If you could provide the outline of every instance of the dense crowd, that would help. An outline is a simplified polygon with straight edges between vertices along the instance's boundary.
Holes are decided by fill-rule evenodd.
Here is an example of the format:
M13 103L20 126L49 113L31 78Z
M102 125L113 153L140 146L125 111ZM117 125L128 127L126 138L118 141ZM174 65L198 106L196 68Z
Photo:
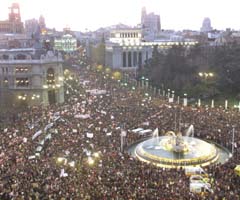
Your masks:
M221 108L212 108L184 107L175 103L169 103L162 97L146 96L144 91L138 87L134 90L92 70L81 69L75 79L66 83L66 88L69 92L65 95L66 102L62 105L53 105L46 107L32 107L20 113L10 115L5 122L0 124L0 200L15 199L58 199L107 200L112 199L116 200L155 199L173 200L198 199L240 199L240 178L234 172L234 167L240 163L240 126L239 121L240 113L235 110L225 110ZM232 148L232 129L235 128L235 140L233 157L226 163L222 165L217 164L204 168L213 180L212 185L213 193L207 193L203 195L192 193L189 189L189 178L185 174L183 169L164 169L142 162L131 156L125 151L121 151L121 131L125 130L127 134L124 147L144 137L129 131L135 128L141 127L153 129L158 128L160 133L163 134L170 130L179 130L184 131L191 123L194 127L194 133L197 137L216 142L230 149ZM106 91L106 94L91 94L86 91L91 89L100 89ZM40 129L41 133L35 135ZM90 157L93 162L89 162ZM38 149L40 145L42 149Z

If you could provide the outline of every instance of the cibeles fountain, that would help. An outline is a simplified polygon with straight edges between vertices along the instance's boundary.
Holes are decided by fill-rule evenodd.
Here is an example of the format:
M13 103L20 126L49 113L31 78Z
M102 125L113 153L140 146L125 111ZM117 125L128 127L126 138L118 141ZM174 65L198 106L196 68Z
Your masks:
M204 140L194 137L193 136L193 131L191 131L191 135L187 132L184 137L180 132L176 132L170 131L163 136L154 135L154 136L136 144L131 149L131 154L136 157L140 160L146 162L162 167L174 168L194 166L205 166L209 165L213 163L222 163L227 161L230 155L227 149L217 144L214 144Z

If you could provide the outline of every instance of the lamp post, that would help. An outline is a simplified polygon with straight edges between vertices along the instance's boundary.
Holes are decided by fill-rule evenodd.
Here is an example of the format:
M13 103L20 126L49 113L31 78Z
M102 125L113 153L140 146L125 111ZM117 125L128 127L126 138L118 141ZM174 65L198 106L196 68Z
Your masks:
M235 135L235 126L233 126L232 135L232 156L234 153L234 149L235 141L234 143Z
M183 104L183 106L187 106L187 95L188 94L184 93Z
M166 90L168 91L167 95L168 99L170 96L170 89Z
M201 105L201 99L198 99L198 107L202 106Z
M145 77L143 77L145 76L141 77L141 87L144 88L145 82Z
M214 108L214 100L212 100L211 103L211 108Z
M150 88L149 87L149 79L147 78L145 79L146 83L146 89Z
M172 91L172 95L173 101L175 96L175 91Z
M227 111L228 105L228 100L225 100L225 108Z

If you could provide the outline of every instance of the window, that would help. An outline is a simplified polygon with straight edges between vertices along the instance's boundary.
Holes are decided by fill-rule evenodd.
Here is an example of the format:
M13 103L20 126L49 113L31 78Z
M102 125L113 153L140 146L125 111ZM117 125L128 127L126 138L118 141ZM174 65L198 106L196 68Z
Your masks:
M28 70L28 67L19 66L15 68L15 72L18 73L24 73L28 72L29 68Z
M28 87L29 86L29 82L28 78L16 78L16 86L19 87Z

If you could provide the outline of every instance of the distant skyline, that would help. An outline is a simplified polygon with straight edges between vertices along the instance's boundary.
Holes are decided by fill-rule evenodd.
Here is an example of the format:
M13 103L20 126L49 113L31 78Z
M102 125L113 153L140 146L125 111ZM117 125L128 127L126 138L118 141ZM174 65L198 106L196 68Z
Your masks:
M141 10L144 5L147 9L147 13L153 12L156 14L160 15L162 29L184 30L182 29L200 30L204 17L209 17L211 20L211 24L214 29L223 30L227 28L231 28L236 30L240 30L240 14L239 10L240 4L240 0L223 0L219 1L215 0L203 0L199 1L189 0L121 0L118 1L114 0L69 0L65 1L53 0L1 0L0 15L0 21L8 19L8 7L14 2L20 3L22 21L25 22L25 20L34 18L39 19L40 14L44 16L47 27L54 28L61 31L64 27L68 26L75 31L93 31L101 27L104 27L121 23L132 26L135 26L140 23L141 17Z

